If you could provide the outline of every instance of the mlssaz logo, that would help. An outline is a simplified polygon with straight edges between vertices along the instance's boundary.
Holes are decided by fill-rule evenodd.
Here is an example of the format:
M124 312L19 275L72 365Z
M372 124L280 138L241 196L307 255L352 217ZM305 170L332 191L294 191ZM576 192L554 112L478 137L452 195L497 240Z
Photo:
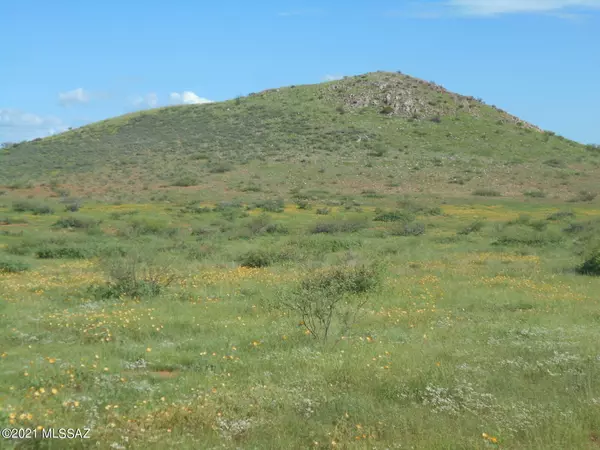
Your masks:
M54 429L54 428L48 429L42 429L42 438L47 439L89 439L91 430L88 428L79 429L63 428Z

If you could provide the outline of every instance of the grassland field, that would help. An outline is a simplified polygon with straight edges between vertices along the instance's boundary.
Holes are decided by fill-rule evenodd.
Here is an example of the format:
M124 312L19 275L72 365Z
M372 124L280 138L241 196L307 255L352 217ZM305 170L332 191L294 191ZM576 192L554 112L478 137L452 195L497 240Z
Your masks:
M556 199L450 198L388 195L377 198L365 196L343 202L318 199L283 200L276 198L259 202L185 202L116 204L88 201L72 207L56 198L28 199L7 191L0 199L0 427L57 428L90 428L90 440L0 440L0 448L39 449L302 448L341 449L592 449L600 447L600 278L578 271L599 242L600 208L597 202L566 203ZM326 339L320 326L321 302L331 315ZM300 314L308 299L311 309L306 317Z

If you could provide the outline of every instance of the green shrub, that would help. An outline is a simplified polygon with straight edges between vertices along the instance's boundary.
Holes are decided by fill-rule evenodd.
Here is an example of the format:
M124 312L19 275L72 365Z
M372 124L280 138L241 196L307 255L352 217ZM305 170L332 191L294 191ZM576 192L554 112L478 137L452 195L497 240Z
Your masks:
M297 201L296 205L298 209L303 210L310 210L312 207L311 203L307 200L303 199L301 199Z
M410 222L415 219L415 215L407 211L397 210L395 211L381 212L377 214L373 220L375 221L388 222Z
M65 246L44 246L35 252L36 257L43 259L84 259L94 255L90 250L77 247Z
M576 196L568 200L570 202L590 202L594 200L597 196L597 193L590 192L588 191L580 191Z
M338 220L325 222L321 222L314 225L310 231L312 234L329 233L349 233L358 231L367 227L369 223L363 219L346 219L344 220Z
M471 194L475 196L493 197L497 197L501 196L500 192L499 192L495 190L483 188L484 189L477 189Z
M577 272L584 275L600 276L600 251L598 251L593 254L577 268Z
M13 201L12 207L13 211L18 212L30 212L36 215L51 214L54 212L53 208L48 205L43 204L24 200Z
M223 173L229 172L229 171L233 170L234 166L231 163L227 162L217 162L219 163L214 163L209 166L209 172L218 174Z
M552 167L559 168L565 167L565 162L556 158L553 158L545 161L544 160L544 164L545 164Z
M63 217L57 220L52 226L54 228L63 228L70 229L68 228L81 229L88 229L99 225L100 221L95 220L90 218L85 218L69 216L70 217Z
M193 176L187 175L183 176L182 176L174 181L171 185L177 187L186 187L195 186L199 184L199 182L197 178Z
M331 211L327 208L320 208L316 210L316 214L319 215L328 215L330 212Z
M485 221L480 220L476 220L470 224L466 227L460 230L457 234L462 235L469 235L469 234L481 231L484 227L485 225Z
M420 215L431 216L437 216L442 215L443 212L439 206L433 206L426 204L420 204L413 200L409 199L404 199L397 202L398 207L414 214Z
M398 226L394 227L389 231L392 236L402 236L406 237L411 236L419 236L424 234L426 230L426 226L420 222L411 222L413 223L399 224Z
M0 273L17 273L29 270L30 266L24 262L11 260L1 259L0 262Z
M22 218L9 217L5 216L4 217L0 217L0 225L1 225L23 224L28 223L28 221Z
M261 209L266 212L283 213L285 204L283 199L271 199L267 200L260 201L255 203L255 207Z
M326 341L331 333L332 325L338 325L340 333L345 334L354 323L360 310L367 303L368 298L365 294L377 288L381 282L381 272L379 268L373 266L369 267L363 265L354 267L345 266L323 269L310 272L292 291L284 292L281 299L281 304L284 308L297 315L303 325L314 338Z
M94 286L90 288L97 298L111 298L127 297L136 298L158 295L175 281L176 277L169 264L162 264L137 252L124 256L102 261L108 281L105 285Z
M140 218L134 218L128 222L129 228L125 232L126 235L161 235L171 237L177 234L178 230L177 228L169 226L167 222L158 219Z
M242 267L257 268L261 268L266 267L271 265L274 261L273 255L265 250L259 249L256 250L252 250L238 257L237 261Z
M552 244L557 244L561 242L563 238L561 234L547 231L545 232L540 232L521 225L521 226L512 227L502 232L493 245L518 245L541 246Z
M575 213L571 211L559 211L549 215L546 220L557 221L562 220L568 218L573 218L575 217Z
M523 193L524 196L534 198L544 198L547 196L545 192L541 191L537 190L539 191L527 191Z

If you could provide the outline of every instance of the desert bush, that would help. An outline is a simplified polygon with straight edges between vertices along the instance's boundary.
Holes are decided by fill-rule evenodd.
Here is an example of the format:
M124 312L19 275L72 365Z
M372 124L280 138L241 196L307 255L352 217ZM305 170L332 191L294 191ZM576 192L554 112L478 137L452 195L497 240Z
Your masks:
M337 220L333 220L326 222L319 222L312 227L310 231L312 234L329 233L349 233L358 231L367 227L369 223L364 219L339 219Z
M460 230L459 230L457 234L462 235L469 235L469 234L481 231L484 227L485 225L485 221L480 220L476 220L467 226Z
M592 201L597 197L597 193L590 192L588 191L584 191L582 190L574 197L568 200L570 202L588 202Z
M438 216L443 214L442 209L438 206L432 206L426 203L424 204L418 203L417 201L409 199L402 199L397 202L398 207L414 214L420 215L431 216Z
M315 339L326 341L330 337L333 325L338 325L340 334L345 334L354 323L362 307L368 302L368 298L365 294L377 288L381 283L380 269L375 266L363 266L341 266L312 271L292 290L284 292L281 296L281 305L290 312L297 315L302 324Z
M177 228L169 226L167 222L158 219L142 218L134 218L128 222L128 228L125 230L121 230L120 234L125 235L160 235L172 237L179 232Z
M176 277L170 265L149 257L137 250L123 257L112 258L102 261L103 268L108 279L105 285L92 286L92 290L98 298L118 298L124 296L134 298L158 295L175 281Z
M70 217L63 217L57 220L52 226L54 228L64 228L68 229L72 228L77 229L89 229L99 225L100 221L89 218L85 218L69 216Z
M484 188L480 189L477 189L471 193L475 196L493 197L497 197L501 196L500 192L499 192L495 190Z
M556 158L553 158L545 161L544 160L544 164L545 164L552 167L559 168L565 167L565 162Z
M247 252L237 258L237 262L243 267L256 268L261 268L269 266L275 261L273 254L263 249L256 249Z
M575 217L575 213L571 211L559 211L549 215L546 219L552 221L557 221L562 220L568 218L573 218Z
M51 214L54 212L53 208L47 205L41 203L24 200L13 201L12 207L13 211L18 212L30 212L36 215Z
M201 214L207 213L211 213L215 211L213 208L209 207L205 207L194 205L190 205L186 206L180 210L182 213Z
M493 245L518 245L541 246L560 243L563 238L561 234L557 232L549 232L551 231L542 232L538 231L522 225L509 228L500 233L500 235L494 243L493 241Z
M231 171L234 167L231 163L227 162L216 162L218 163L214 163L209 166L209 172L218 174L219 173L225 173Z
M388 222L410 222L415 219L415 215L409 211L395 210L397 211L392 211L378 212L373 220L375 221Z
M395 226L389 231L392 236L402 236L406 237L411 236L419 236L424 234L426 230L426 226L420 222L413 222L409 223L399 224Z
M596 251L587 259L579 266L577 268L577 272L584 275L600 276L600 251Z
M77 199L66 198L62 200L63 204L65 204L65 211L68 212L78 212L82 206L82 201Z
M527 191L523 193L524 196L532 198L544 198L547 196L545 192L539 190L537 191Z
M89 249L75 246L65 246L43 245L42 247L35 251L35 256L40 259L84 259L93 256L94 252Z
M174 181L171 185L177 187L186 187L195 186L199 184L199 182L197 178L193 176L189 175L184 175Z
M255 203L255 207L261 209L266 212L271 212L280 213L284 211L285 204L283 199L270 199L268 200L263 200Z
M27 220L22 218L16 217L2 216L4 217L0 217L0 225L23 224L28 223Z
M0 273L17 273L29 270L30 266L22 261L6 259L0 259Z
M296 203L297 208L301 210L310 210L312 207L311 203L307 200L303 199L299 199Z

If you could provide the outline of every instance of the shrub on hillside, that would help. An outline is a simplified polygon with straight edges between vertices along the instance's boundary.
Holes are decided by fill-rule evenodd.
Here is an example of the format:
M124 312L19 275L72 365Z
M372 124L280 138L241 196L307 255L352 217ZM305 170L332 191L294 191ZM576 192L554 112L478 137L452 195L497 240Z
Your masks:
M497 197L501 196L500 192L497 191L492 189L483 188L481 189L477 189L471 194L475 196L493 197Z
M30 212L36 215L51 214L54 212L53 208L47 205L40 203L25 200L13 201L12 207L13 211L18 212Z
M541 191L537 190L539 191L527 191L523 193L524 196L532 198L544 198L547 196L545 192Z
M184 175L175 180L171 185L177 187L186 187L195 186L199 184L199 182L197 178L193 176L188 175Z
M590 202L594 200L597 196L597 193L590 192L588 191L580 191L576 196L568 200L570 202Z
M214 163L209 166L209 172L217 174L224 173L231 171L234 167L231 163L227 162L217 162L219 163Z

